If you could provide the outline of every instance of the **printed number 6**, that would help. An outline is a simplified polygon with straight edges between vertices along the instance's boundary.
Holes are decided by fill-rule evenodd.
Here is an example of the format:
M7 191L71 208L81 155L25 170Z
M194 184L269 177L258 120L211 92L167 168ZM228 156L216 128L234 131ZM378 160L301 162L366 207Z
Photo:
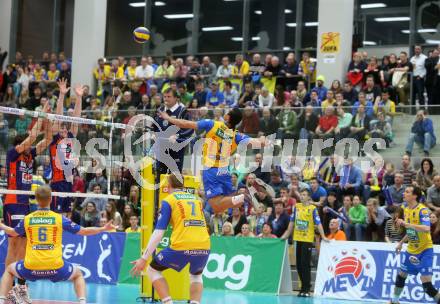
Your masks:
M38 230L38 239L40 242L44 242L47 241L47 228L45 227L40 227Z

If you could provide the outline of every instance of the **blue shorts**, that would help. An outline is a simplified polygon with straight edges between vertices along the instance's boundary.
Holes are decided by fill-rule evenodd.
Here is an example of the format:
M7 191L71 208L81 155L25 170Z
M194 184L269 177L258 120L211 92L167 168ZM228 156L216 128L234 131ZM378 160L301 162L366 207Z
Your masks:
M202 171L202 175L205 195L208 200L214 197L219 196L225 196L230 195L235 192L232 183L231 176L227 168L216 168L212 168L206 169Z
M20 204L16 203L18 204L8 204L4 205L3 210L3 216L5 225L6 225L14 229L23 218L30 213L30 209L29 204Z
M207 263L210 251L208 250L192 250L178 251L168 248L166 248L158 253L154 258L151 264L151 267L156 270L161 271L170 268L180 272L189 262L190 266L190 273L196 275L201 274L203 271Z
M423 276L431 276L433 273L433 250L434 249L430 248L425 250L421 253L416 255L405 252L402 254L401 267L401 271L409 274L416 275L419 273Z
M68 262L64 262L64 266L58 269L52 270L31 270L27 269L24 265L24 261L22 259L16 263L16 271L19 276L23 279L31 281L44 280L49 280L55 282L65 281L69 280L72 275L75 268L72 264Z
M60 213L64 213L71 212L71 205L72 199L71 197L67 197L53 196L52 199L51 205L50 207L52 211ZM70 183L65 181L61 181L59 182L55 182L50 185L52 190L55 192L72 192L72 187L73 187L72 183Z

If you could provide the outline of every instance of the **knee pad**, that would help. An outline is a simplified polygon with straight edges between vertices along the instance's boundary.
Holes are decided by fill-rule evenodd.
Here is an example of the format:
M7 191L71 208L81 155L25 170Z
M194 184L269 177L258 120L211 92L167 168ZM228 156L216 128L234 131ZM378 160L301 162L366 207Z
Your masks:
M147 269L147 274L149 278L152 283L155 282L155 281L163 278L162 274L163 273L154 269L150 266Z
M405 285L406 277L404 277L399 274L397 274L395 285L398 288L403 288Z
M203 284L203 279L202 274L194 275L195 274L190 274L190 283L199 283Z
M434 298L438 293L437 289L435 289L431 282L424 282L426 283L422 283L423 288L426 294L427 294L431 297Z

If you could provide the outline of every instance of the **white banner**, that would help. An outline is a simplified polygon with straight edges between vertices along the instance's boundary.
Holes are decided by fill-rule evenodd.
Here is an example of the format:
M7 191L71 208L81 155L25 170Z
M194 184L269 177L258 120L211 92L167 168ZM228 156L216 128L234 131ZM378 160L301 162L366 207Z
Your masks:
M393 294L395 278L400 268L401 255L395 253L396 244L372 242L353 242L333 241L329 243L322 242L315 286L315 296L351 300L374 301L389 301ZM409 275L406 281L406 285L400 297L400 303L436 303L424 293L419 273L417 276ZM440 290L440 246L434 246L433 272L433 285Z

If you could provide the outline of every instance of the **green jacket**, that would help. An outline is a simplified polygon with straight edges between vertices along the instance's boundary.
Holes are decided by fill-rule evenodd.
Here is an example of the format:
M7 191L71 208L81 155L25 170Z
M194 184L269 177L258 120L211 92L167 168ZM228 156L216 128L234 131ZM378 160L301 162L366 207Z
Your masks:
M295 130L297 122L297 113L291 110L282 110L277 116L277 120L279 121L280 125L280 129L286 131L292 134Z
M349 217L353 224L358 224L356 223L362 224L366 224L367 210L366 206L359 204L359 205L351 207L349 211Z

